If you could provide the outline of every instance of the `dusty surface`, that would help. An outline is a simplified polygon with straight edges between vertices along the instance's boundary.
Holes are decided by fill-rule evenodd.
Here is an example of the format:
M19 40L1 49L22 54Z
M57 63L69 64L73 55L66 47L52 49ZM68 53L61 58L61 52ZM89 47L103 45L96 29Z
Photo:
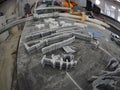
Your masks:
M70 45L75 47L77 52L73 55L75 55L75 58L78 62L77 66L74 69L66 71L64 70L60 71L59 69L54 69L49 66L47 66L43 69L41 66L40 61L43 56L41 52L38 52L34 54L30 55L27 54L25 49L23 45L23 43L25 40L25 36L33 32L41 31L40 30L35 28L33 22L28 22L30 23L27 23L22 34L22 38L21 39L18 51L17 67L18 73L17 72L18 77L18 81L19 89L22 90L79 90L79 89L75 84L68 76L66 73L67 72L75 81L78 85L79 86L83 88L83 90L92 90L90 84L89 82L88 84L88 80L92 75L96 75L99 74L101 70L104 70L106 63L111 57L103 51L99 49L95 50L93 45L84 41L79 40L75 40L75 42L71 44ZM84 30L86 33L87 29L92 29L102 34L104 36L100 38L97 39L100 41L100 47L101 47L107 50L111 55L115 57L119 57L120 49L114 42L110 41L110 36L109 36L111 32L110 32L107 30L100 30L100 29L89 26L90 27L85 30ZM50 53L54 54L59 54L64 53L62 49L60 49Z
M24 60L27 62L22 61L22 63L24 63L23 69L24 67L24 71L22 72L18 70L19 73L18 76L19 79L18 79L20 87L20 90L79 90L76 86L67 75L65 70L54 69L48 66L47 68L47 65L44 69L42 68L40 63L41 57L40 53L36 55L38 56L31 56L28 60L27 58L26 60L24 55ZM100 50L95 51L91 49L92 46L83 41L76 40L73 44L70 45L77 47L77 53L73 54L75 55L75 58L78 62L77 66L73 69L69 71L67 71L70 75L76 82L77 84L85 90L86 90L89 88L89 84L87 81L92 75L96 75L105 67L105 63L102 63L111 57L108 56ZM58 51L51 52L54 54L61 54L59 49L59 53ZM27 59L28 61L28 62L26 61ZM19 66L18 67L19 69Z
M93 27L91 27L87 29L89 29L94 30L103 35L103 37L97 39L101 42L100 43L101 47L103 48L110 53L113 57L120 58L120 46L119 46L113 41L111 41L110 37L111 31L108 30L110 29L101 30L97 28Z
M16 55L18 43L21 32L22 31L18 30L18 27L14 27L10 29L13 31L10 32L10 36L7 38L8 39L0 43L0 90L10 90L13 82L12 80L13 76L13 71L14 73L15 69L14 67L16 67ZM13 14L15 13L15 7L16 3L15 5L16 0L8 0L4 2L5 3L0 4L0 12L2 12L8 17Z
M0 46L0 58L1 56L0 61L0 90L9 90L11 89L12 81L13 74L15 65L16 65L16 55L18 43L20 35L20 31L21 32L20 30L19 32L17 27L14 27L13 30L7 40L1 43Z
M44 70L41 66L40 61L43 55L42 56L41 52L34 54L30 56L27 54L26 53L25 49L23 46L22 41L19 48L18 63L18 77L20 90L79 90L73 82L67 75L65 70L59 71L61 70L50 68L52 67L45 67ZM69 71L67 71L72 78L74 79L77 84L85 90L87 90L91 88L88 82L87 81L92 75L96 75L102 70L103 70L106 64L105 62L110 58L106 53L100 50L93 50L92 47L94 47L90 44L83 41L76 40L75 42L70 45L77 47L75 48L78 48L76 53L75 54L75 59L78 60L78 65L75 67L76 68ZM14 27L10 35L7 40L1 43L0 44L0 90L10 90L12 85L12 83L16 83L16 81L14 82L12 82L13 72L15 71L16 67L16 57L18 43L21 32L22 31L19 31L17 27ZM101 30L97 28L91 27L88 28L99 32L103 34L103 38L99 38L100 44L100 46L107 50L111 55L118 58L119 56L120 58L120 47L116 45L113 41L110 40L110 36L109 36L111 32L107 30ZM8 16L15 12L15 4L16 6L15 0L7 0L6 2L1 5L0 6L0 10ZM38 31L30 24L23 28L25 29L22 35L23 39L25 34L26 35L32 31ZM21 15L24 15L23 9L25 1L26 0L22 0L22 2L20 2L20 7L22 7L20 10ZM57 51L56 51L52 53L60 53ZM24 33L25 31L29 31L26 33ZM12 88L13 90L16 88ZM62 52L61 50L59 51Z
M13 12L13 15L15 13L16 1L17 0L8 0L4 2L5 3L0 4L0 12L3 12L6 16L10 16Z

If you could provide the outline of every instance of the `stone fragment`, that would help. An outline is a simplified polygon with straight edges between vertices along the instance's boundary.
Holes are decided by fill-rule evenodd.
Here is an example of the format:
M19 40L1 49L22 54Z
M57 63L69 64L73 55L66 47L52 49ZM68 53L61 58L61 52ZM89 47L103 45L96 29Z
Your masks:
M63 48L66 53L75 53L75 49L74 51L70 46L64 46Z

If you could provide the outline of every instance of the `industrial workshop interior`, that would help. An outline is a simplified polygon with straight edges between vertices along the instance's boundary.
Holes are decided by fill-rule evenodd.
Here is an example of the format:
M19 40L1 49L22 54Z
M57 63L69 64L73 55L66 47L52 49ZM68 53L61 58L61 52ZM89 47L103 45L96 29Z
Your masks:
M0 90L120 90L120 0L0 0Z

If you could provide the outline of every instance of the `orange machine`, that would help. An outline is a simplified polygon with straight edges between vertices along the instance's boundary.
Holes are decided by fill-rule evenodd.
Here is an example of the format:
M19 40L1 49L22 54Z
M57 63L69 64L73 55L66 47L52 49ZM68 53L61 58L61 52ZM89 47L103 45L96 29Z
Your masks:
M72 1L70 1L70 4L68 0L66 0L63 4L64 7L70 7L72 10L72 15L81 16L82 17L81 20L78 20L76 21L83 22L85 21L87 17L84 12L78 13L76 13L78 14L74 13L74 12L73 8L78 5L74 2ZM67 13L69 12L67 11L66 11Z
M74 2L70 1L70 3L70 5L68 0L67 0L63 3L64 8L65 7L69 7L72 8L76 6L78 5Z

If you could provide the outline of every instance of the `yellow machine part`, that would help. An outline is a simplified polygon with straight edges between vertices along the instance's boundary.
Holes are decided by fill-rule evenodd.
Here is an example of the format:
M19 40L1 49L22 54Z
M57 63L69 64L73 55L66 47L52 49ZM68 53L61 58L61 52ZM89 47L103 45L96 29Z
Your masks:
M87 17L84 12L78 13L80 14L75 14L73 10L72 16L73 15L80 16L83 18L79 21L84 22L85 22L87 18ZM77 19L77 21L78 21L78 20Z

